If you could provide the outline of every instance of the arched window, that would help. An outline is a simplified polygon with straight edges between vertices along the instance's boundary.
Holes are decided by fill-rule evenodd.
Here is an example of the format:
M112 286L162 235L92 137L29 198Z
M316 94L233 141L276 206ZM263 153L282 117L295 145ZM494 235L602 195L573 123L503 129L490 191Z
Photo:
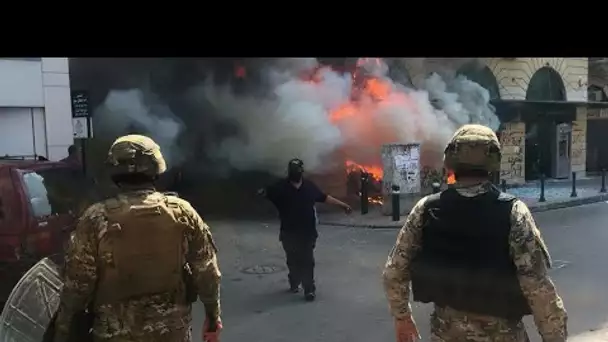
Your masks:
M530 80L526 94L526 100L533 101L565 101L567 100L565 87L560 74L551 67L542 67L535 72Z

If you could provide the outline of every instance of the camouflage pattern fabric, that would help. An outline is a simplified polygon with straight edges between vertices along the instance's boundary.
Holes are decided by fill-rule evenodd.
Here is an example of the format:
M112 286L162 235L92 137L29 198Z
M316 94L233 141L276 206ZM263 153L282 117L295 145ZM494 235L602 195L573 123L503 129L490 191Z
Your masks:
M182 342L190 340L191 306L183 300L178 304L172 294L157 294L150 296L136 298L118 304L94 306L95 321L93 327L95 341L126 342ZM56 342L66 341L69 327L74 313L84 310L95 297L95 285L98 278L99 266L112 259L112 255L98 255L97 246L99 239L107 230L107 221L104 203L97 203L87 209L80 219L68 247L65 263L64 286L61 296L56 324ZM208 317L220 317L219 287L221 275L218 265L215 245L209 228L187 201L174 197L170 200L178 202L189 227L184 236L185 258L190 265L198 290L199 299L204 303ZM118 196L127 196L129 201L145 200L147 196L163 196L152 190L139 190L125 193Z
M563 303L547 273L550 263L550 257L542 237L526 204L516 199L511 214L510 252L516 267L521 287L530 304L538 331L545 342L565 342L567 337L567 314ZM431 319L431 342L525 342L529 341L523 322L462 312L446 307L436 307ZM384 287L392 315L396 318L402 318L412 314L409 302L410 290L410 263L422 245L422 219L427 196L418 202L412 210L398 236L396 243L389 256L383 273ZM484 183L466 187L456 187L460 195L472 197L486 192L491 184Z
M461 167L476 168L480 168L492 172L500 170L501 148L498 138L493 130L485 126L474 124L465 125L456 131L445 151L445 164L449 169L456 170Z
M118 138L110 148L106 162L111 168L111 172L115 174L134 173L143 173L152 176L160 175L165 172L167 168L166 163L161 153L160 148L151 138L141 135L129 135Z

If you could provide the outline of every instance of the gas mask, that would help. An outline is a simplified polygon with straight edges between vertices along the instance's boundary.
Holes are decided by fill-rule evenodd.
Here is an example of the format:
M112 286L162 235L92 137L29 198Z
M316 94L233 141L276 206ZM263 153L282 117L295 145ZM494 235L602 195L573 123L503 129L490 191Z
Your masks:
M302 179L303 173L303 163L301 160L297 159L293 159L289 162L288 167L288 172L287 177L289 181L294 182L298 182Z

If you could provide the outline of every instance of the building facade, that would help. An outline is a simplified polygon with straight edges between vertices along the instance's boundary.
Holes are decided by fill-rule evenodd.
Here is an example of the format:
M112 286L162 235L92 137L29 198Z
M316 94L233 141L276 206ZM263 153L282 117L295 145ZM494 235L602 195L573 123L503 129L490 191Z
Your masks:
M588 99L589 107L587 113L588 124L587 139L587 172L591 174L598 174L602 170L608 169L608 145L605 138L608 137L608 58L590 58L589 65L589 90Z
M502 123L498 133L503 149L500 178L511 184L519 184L545 176L549 178L570 178L573 171L580 177L586 175L587 143L587 110L589 58L521 58L480 58L473 62L462 60L454 69L486 88L490 92L491 102L496 108L496 112ZM408 70L415 84L422 77L433 71L433 63L427 63L426 70ZM445 61L437 61L437 68Z
M73 142L73 136L68 58L0 58L0 156L42 156L52 160L59 160L67 156L67 149Z

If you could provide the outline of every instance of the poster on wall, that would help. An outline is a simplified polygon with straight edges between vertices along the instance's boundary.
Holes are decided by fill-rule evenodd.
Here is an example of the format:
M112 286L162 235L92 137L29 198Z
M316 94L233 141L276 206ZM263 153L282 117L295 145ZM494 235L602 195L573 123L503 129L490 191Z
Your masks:
M399 151L393 156L396 175L399 175L398 180L402 193L416 193L420 191L420 149L419 151L420 146L416 144L409 145L405 145L404 148Z
M90 110L88 93L85 91L71 91L72 115L73 118L84 117L90 117L91 115Z
M88 118L86 117L75 117L77 118L72 118L73 132L73 138L78 139L85 139L89 138L88 122Z
M91 115L88 93L85 91L72 91L71 94L73 136L76 139L87 139L92 138Z
M398 185L402 194L415 194L420 193L421 189L420 166L420 144L396 144L384 144L381 151L384 175L383 178L383 194L387 195L391 193L393 185Z
M420 145L416 144L396 144L386 148L390 151L390 160L392 173L390 172L392 181L388 185L388 182L385 186L399 185L400 190L402 194L412 194L420 192Z

